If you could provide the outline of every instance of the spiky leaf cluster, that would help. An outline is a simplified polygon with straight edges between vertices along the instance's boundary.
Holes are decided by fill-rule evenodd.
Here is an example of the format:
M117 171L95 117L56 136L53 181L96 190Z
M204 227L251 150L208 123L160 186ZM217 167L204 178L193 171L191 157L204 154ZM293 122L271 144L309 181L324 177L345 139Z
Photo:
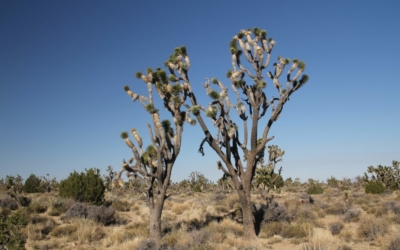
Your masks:
M171 137L175 136L174 135L174 130L171 126L171 122L170 121L166 119L167 120L163 120L162 123L163 128L165 133L169 135Z
M145 108L147 112L148 111L151 115L152 114L158 113L158 109L156 109L152 103L148 103L150 104L147 104Z
M197 106L192 106L190 110L191 110L192 114L196 116L200 113L200 108Z
M211 99L216 100L218 100L220 98L220 94L216 91L215 90L211 90L208 94L209 95Z
M214 106L213 105L211 110L207 110L206 112L206 116L209 117L211 117L215 118L217 114L218 110L217 107Z

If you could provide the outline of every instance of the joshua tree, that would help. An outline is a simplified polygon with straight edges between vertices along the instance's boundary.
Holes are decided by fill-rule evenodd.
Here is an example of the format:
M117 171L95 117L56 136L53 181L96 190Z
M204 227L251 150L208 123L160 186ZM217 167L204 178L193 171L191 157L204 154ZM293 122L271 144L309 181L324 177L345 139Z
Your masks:
M260 159L258 166L256 169L256 173L254 177L254 185L260 192L265 199L270 189L275 189L283 187L284 183L283 179L281 175L282 167L278 170L278 173L275 172L276 164L281 161L283 156L285 152L275 145L270 145L272 146L268 146L269 160L267 164L263 166L263 159Z
M219 80L215 78L206 81L204 86L208 95L212 100L206 108L199 104L193 92L190 84L187 70L190 62L186 49L178 48L166 63L171 73L170 79L179 81L186 87L191 103L190 110L196 117L205 135L198 151L204 155L203 143L208 143L221 159L216 165L226 176L231 178L233 185L239 196L242 205L244 232L246 238L256 238L253 210L253 205L251 201L251 192L252 182L257 165L263 157L266 144L274 138L268 136L272 124L279 118L284 106L291 95L303 86L308 80L308 76L303 73L305 69L305 63L297 59L293 60L287 72L285 86L280 83L279 78L283 73L285 68L290 62L288 58L278 57L278 62L273 64L274 72L269 71L265 74L272 82L277 91L277 97L267 98L265 91L267 84L263 72L269 65L272 51L276 43L272 38L267 39L267 31L256 28L252 30L241 30L230 42L232 69L228 71L227 76L230 80L232 89L235 94L235 104L228 95L228 88ZM217 136L212 136L211 131L201 115L201 109L218 129ZM238 113L238 119L243 123L243 134L239 134L238 125L232 120L233 116L229 111L234 110ZM259 122L265 115L270 116L263 127L263 132L259 135ZM253 70L250 70L242 64L243 55ZM211 83L216 85L221 91L211 89ZM249 79L251 83L247 84L245 79ZM266 112L270 109L270 113Z
M385 187L392 190L396 190L400 189L400 162L396 161L394 161L393 160L391 168L390 166L386 166L378 165L376 168L372 166L369 166L367 171L371 176L371 180L366 172L365 174L364 172L364 177L362 178L364 182L369 182L370 180L375 181L381 182Z
M180 152L183 127L185 120L194 126L197 121L190 119L190 111L181 111L181 108L188 95L189 91L188 86L183 83L177 83L178 79L173 75L168 78L166 72L159 67L154 71L149 68L146 76L140 72L136 73L136 77L143 80L148 88L148 96L143 96L133 92L127 85L124 89L133 101L139 100L140 102L150 115L153 123L153 127L147 122L151 143L143 150L143 142L141 137L136 129L132 129L131 132L137 143L137 146L130 140L127 132L123 132L121 136L125 141L126 145L132 150L133 156L128 162L123 161L122 167L121 171L117 174L117 179L121 179L121 173L126 171L132 176L143 179L146 184L144 192L146 194L147 202L150 212L150 237L157 245L160 241L162 236L161 231L161 217L165 199L169 197L167 190L169 186L172 169L177 158ZM168 120L161 121L159 111L155 108L153 100L153 86L163 102L164 107L172 117L174 125ZM190 65L189 60L186 64L179 69L188 72ZM179 51L185 51L185 47L181 47Z

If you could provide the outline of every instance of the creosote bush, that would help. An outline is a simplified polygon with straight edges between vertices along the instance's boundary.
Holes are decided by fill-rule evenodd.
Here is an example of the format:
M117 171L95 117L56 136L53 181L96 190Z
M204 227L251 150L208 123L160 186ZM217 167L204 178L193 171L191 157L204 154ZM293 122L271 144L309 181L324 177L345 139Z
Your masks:
M385 191L385 187L384 186L381 182L375 181L369 181L365 186L365 191L366 193L375 194L380 194L384 192Z
M41 180L36 175L32 174L31 174L25 182L24 186L23 187L23 191L26 193L36 193L43 192L43 191L40 186Z
M309 188L308 187L307 194L321 194L323 193L323 189L320 185L316 184L312 184Z
M59 196L67 198L72 198L80 202L85 202L93 204L102 204L104 196L105 188L103 181L100 175L100 169L86 169L86 173L78 173L75 171L65 180L61 180L59 187Z

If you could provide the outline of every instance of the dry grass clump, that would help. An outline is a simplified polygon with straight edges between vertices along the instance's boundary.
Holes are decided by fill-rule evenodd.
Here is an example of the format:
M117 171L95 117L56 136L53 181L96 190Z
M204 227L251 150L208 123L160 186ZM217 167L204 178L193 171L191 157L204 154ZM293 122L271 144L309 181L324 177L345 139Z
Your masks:
M334 235L338 235L344 227L344 224L340 222L334 222L329 224L329 229L333 236Z
M339 237L340 239L346 242L350 242L354 240L353 239L354 234L352 230L350 229L345 229L340 232Z
M54 197L49 199L49 207L50 209L48 213L51 216L59 216L64 213L68 211L68 210L75 202L74 200L69 198Z
M100 240L105 236L103 228L103 225L99 224L92 220L83 218L78 218L80 219L76 219L72 222L77 228L77 230L75 235L77 240L80 244L84 243L88 243L88 244L99 241Z
M185 211L190 210L190 205L186 203L181 204L179 203L173 203L171 207L171 211L178 215L183 213Z
M55 224L54 220L48 217L42 216L37 216L37 215L31 217L31 223L27 225L26 230L28 238L29 239L34 241L38 240L42 240L52 231L55 226Z
M311 237L313 233L314 225L313 223L307 222L288 223L286 222L272 222L270 223L266 223L262 225L260 234L259 235L260 238L267 238L272 237L275 235L279 235L285 238L302 238Z
M87 218L103 224L103 225L107 225L111 224L115 222L115 220L114 216L115 212L114 208L110 207L102 206L89 205L77 202L68 210L65 217L66 219L77 218Z
M46 212L48 208L48 204L44 202L42 202L38 200L35 200L29 204L28 208L28 212L33 213L42 213Z
M70 237L76 232L78 228L76 223L74 224L66 224L58 226L51 231L50 235L53 237L59 238L64 237Z
M127 201L119 200L121 199L116 199L112 201L112 206L111 204L112 208L113 208L117 211L125 212L130 210L130 205Z
M137 237L141 238L145 238L149 237L149 227L148 223L134 223L127 225L125 228L126 232L133 238Z
M400 248L400 238L398 235L396 238L391 241L387 249L388 250L399 250Z
M355 222L359 221L359 217L361 213L362 212L358 209L353 208L349 208L342 217L342 220L347 223L351 222Z
M360 238L368 240L374 240L377 238L376 237L385 235L388 231L388 224L386 220L385 219L370 217L372 216L367 216L369 217L364 218L360 221L359 226L357 232Z
M346 213L349 208L348 204L347 204L343 201L339 201L341 200L330 203L329 205L325 210L325 211L327 214L338 215L342 215Z

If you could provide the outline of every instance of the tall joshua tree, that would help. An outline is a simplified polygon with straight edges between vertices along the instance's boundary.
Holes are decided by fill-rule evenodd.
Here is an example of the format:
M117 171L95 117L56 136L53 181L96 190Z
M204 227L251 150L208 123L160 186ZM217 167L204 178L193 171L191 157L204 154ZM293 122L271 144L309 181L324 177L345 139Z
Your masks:
M124 140L127 146L132 149L133 157L127 162L123 161L122 168L117 175L116 179L120 179L122 172L126 171L129 176L143 179L146 186L144 192L146 194L147 202L150 212L150 238L158 244L162 238L161 229L161 216L165 200L168 198L167 191L169 186L172 169L177 158L180 152L183 127L185 120L194 126L197 121L190 119L190 110L181 111L181 108L188 95L188 87L183 83L177 83L177 79L172 76L168 78L166 72L159 67L154 71L149 68L146 76L140 72L136 73L136 77L144 82L148 88L148 97L132 92L128 86L123 87L127 94L131 97L133 101L139 100L143 106L151 116L153 127L147 123L150 138L150 142L144 151L142 138L137 130L133 128L131 133L137 144L137 147L129 138L128 132L121 133L121 136ZM155 108L153 100L153 87L163 102L164 107L173 119L173 124L168 120L160 120L159 110ZM188 62L185 66L185 71L188 72L190 64ZM185 48L180 48L181 52Z
M228 89L222 82L215 78L206 81L204 86L208 95L212 100L206 108L199 104L192 90L189 80L187 69L190 62L186 49L178 48L165 64L171 72L171 77L186 86L191 103L188 107L196 117L205 135L198 151L204 155L203 144L207 143L217 154L221 160L217 162L218 169L222 170L225 176L231 178L242 205L244 231L245 238L256 238L255 223L251 198L251 187L257 165L263 157L266 145L273 137L268 137L271 126L279 118L284 106L291 95L303 86L308 80L308 76L303 73L305 69L305 63L297 59L293 60L287 72L285 85L281 84L279 78L283 73L285 68L290 62L288 58L279 57L277 62L272 65L275 70L266 72L266 76L271 80L278 93L277 97L272 96L268 99L265 92L267 84L263 73L269 65L272 51L276 43L272 38L267 39L267 31L255 28L251 30L242 30L230 41L230 46L232 69L228 71L227 76L230 80L232 89L235 95L235 104L228 95ZM201 115L202 110L218 130L216 136L212 135L208 126ZM243 133L239 134L238 126L232 119L230 110L234 110L239 114L237 119L243 123ZM259 135L259 122L265 115L268 119L263 127L263 132ZM252 70L242 64L243 55ZM211 89L211 83L216 85L219 91ZM252 82L247 84L244 76Z

